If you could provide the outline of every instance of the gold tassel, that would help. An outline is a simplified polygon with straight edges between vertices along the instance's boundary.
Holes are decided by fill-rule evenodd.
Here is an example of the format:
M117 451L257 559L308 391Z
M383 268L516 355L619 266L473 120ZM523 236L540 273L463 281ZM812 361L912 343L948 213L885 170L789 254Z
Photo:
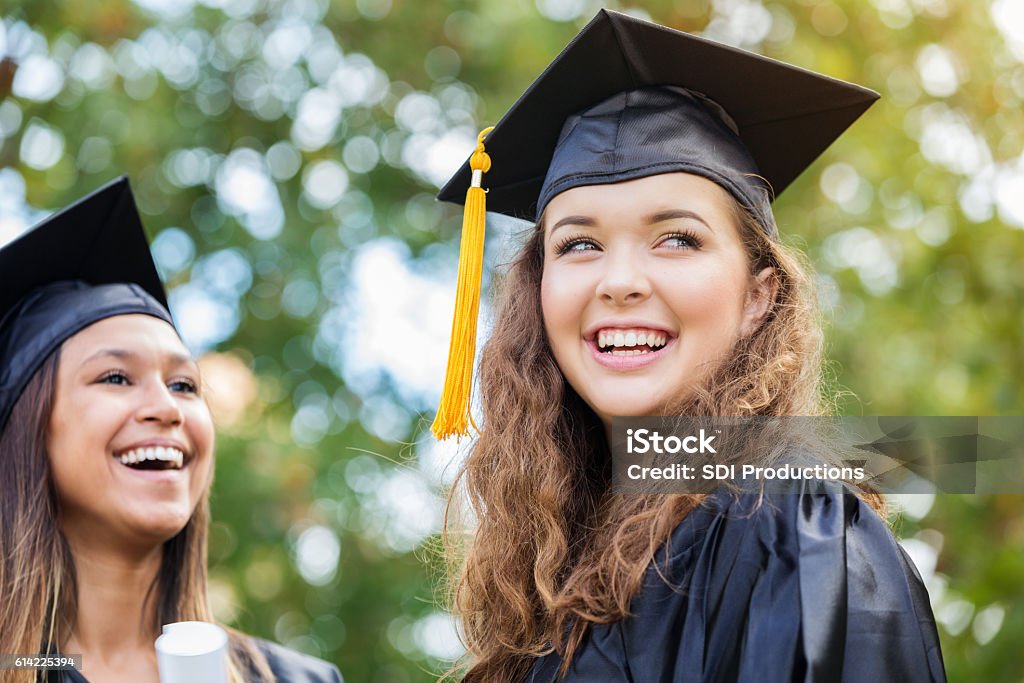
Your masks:
M469 436L469 426L479 433L470 413L473 370L482 275L486 211L486 192L482 188L482 175L490 170L491 161L484 148L484 138L494 127L490 127L480 132L476 149L470 159L472 178L465 202L455 306L446 376L439 407L431 428L436 438L443 440L451 436Z

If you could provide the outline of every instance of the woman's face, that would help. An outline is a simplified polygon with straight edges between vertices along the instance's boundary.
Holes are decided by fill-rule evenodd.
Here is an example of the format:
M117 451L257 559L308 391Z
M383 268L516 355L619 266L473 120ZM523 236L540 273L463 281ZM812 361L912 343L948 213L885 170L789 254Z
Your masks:
M144 546L162 543L182 530L210 482L214 437L213 421L201 392L198 368L171 325L147 315L121 315L101 320L66 340L61 350L53 410L49 423L48 450L65 533L73 540L92 539Z
M670 404L685 397L733 348L739 337L752 333L767 310L775 286L771 268L752 275L726 190L703 177L673 172L616 184L576 187L558 195L548 203L544 216L544 263L541 298L546 333L557 363L573 388L607 424L612 416L658 415Z

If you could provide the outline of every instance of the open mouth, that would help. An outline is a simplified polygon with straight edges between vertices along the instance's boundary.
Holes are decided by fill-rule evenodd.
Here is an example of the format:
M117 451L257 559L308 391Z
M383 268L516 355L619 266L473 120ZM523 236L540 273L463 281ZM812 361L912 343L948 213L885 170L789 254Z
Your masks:
M620 329L606 328L598 331L594 339L599 352L619 356L632 356L653 353L661 349L668 343L669 335L663 331L646 328L636 328Z
M183 468L185 457L184 453L175 447L154 447L136 448L114 455L122 464L130 468L138 470L179 470Z

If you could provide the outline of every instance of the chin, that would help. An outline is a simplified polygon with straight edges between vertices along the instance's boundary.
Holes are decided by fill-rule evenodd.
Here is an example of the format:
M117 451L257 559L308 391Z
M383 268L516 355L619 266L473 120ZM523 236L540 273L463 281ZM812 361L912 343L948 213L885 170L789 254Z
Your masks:
M620 398L614 401L587 401L588 404L604 422L610 422L611 418L622 417L637 417L658 416L663 414L663 404L651 401L648 396L642 399L632 400L625 398Z
M672 393L664 386L659 386L649 378L635 377L616 381L593 383L586 387L580 394L588 405L603 419L614 417L642 417L663 415Z
M184 529L192 515L192 506L186 503L180 503L174 504L164 503L159 505L155 505L141 518L136 518L131 526L140 537L159 543L162 543L174 537Z

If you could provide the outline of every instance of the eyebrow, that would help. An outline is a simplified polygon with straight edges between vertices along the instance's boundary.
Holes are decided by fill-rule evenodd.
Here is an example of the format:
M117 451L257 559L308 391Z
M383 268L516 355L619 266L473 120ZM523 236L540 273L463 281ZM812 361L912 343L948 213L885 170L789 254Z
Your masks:
M101 349L84 360L82 366L101 357L111 357L129 360L134 360L139 358L141 354L125 349L110 348L108 349ZM171 361L176 365L191 364L195 363L194 359L189 355L172 352L165 354L165 358Z
M651 225L660 222L676 219L690 219L695 220L701 223L711 231L715 231L708 222L699 214L690 210L676 209L671 209L653 214L647 218L647 224Z
M670 209L652 214L646 218L646 224L650 225L674 219L691 219L700 222L712 232L715 231L706 220L699 214L690 210L678 209ZM567 225L573 225L587 227L593 227L597 225L597 221L593 217L582 215L570 215L559 220L550 228L549 236L558 229Z
M580 215L572 215L563 218L556 222L551 228L549 232L549 235L553 234L559 228L569 225L573 225L587 227L592 227L597 224L596 220L591 217Z

